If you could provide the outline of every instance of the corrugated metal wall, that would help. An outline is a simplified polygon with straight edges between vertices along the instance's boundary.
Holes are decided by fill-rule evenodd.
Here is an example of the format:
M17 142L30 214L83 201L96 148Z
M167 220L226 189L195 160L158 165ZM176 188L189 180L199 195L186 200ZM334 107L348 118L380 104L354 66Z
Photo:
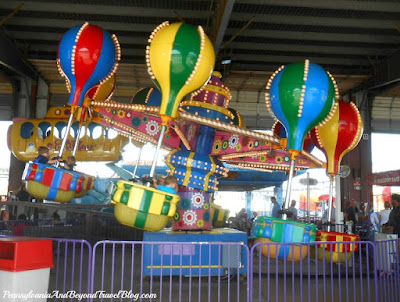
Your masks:
M395 133L400 133L400 97L376 97L373 104L372 111L372 132Z

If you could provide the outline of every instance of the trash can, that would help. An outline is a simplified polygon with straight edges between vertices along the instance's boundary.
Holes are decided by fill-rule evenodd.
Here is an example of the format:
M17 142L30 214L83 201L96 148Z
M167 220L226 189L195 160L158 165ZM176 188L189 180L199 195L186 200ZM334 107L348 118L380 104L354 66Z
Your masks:
M1 301L19 302L20 301L47 301L46 296L48 293L48 289L50 270L53 266L52 240L48 239L44 239L25 237L7 237L5 238L0 238L0 289Z

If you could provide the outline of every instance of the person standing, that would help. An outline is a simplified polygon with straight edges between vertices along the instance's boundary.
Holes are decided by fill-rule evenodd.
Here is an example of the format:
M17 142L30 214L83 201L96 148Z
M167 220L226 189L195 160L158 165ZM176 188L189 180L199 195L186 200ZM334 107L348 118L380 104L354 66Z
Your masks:
M20 201L31 201L31 197L29 193L27 192L25 184L23 183L20 188L20 189L16 195L17 200Z
M327 199L326 202L326 206L321 220L322 224L327 224L328 222L328 213L329 205L328 207L329 201L329 199ZM335 209L332 204L331 214L331 218L330 223L335 223L335 219L336 219L335 215L336 213Z
M387 228L388 232L390 232L394 234L397 234L400 238L400 195L398 194L392 194L392 202L393 208L389 216L389 220L387 223Z
M371 226L371 230L374 232L378 232L379 230L379 224L380 226L379 220L379 216L377 212L371 211L369 217Z
M291 205L288 209L288 211L292 212L292 220L295 221L297 220L297 213L298 215L297 208L295 207L296 203L296 200L292 200Z
M359 211L356 205L356 201L353 199L352 199L349 207L346 209L345 218L346 221L352 221L354 226L356 223L357 225L357 215Z
M384 210L382 210L379 212L379 216L380 224L381 226L386 224L389 220L389 216L391 211L391 206L389 201L385 201L384 206Z
M272 212L271 216L276 218L280 218L280 214L279 216L278 211L282 210L281 209L281 206L277 203L276 198L277 197L272 196L271 199L271 201L273 205Z
M352 198L350 204L348 207L345 212L345 217L344 215L345 221L350 222L351 220L352 224L351 231L354 235L356 229L357 219L358 213L359 211L356 205L356 201L353 199Z

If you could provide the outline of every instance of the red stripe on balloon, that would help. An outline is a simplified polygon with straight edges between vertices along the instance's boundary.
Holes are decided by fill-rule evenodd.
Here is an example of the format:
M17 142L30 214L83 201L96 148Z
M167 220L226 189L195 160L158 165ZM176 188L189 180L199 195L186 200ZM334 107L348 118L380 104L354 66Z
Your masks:
M358 117L357 113L354 109L350 104L340 100L339 105L338 136L335 151L334 157L335 167L335 174L339 167L339 161L340 157L344 152L344 151L350 147L354 140L357 134L358 126Z
M311 139L310 132L307 132L304 139L303 145L303 149L304 151L308 151L310 147L312 142Z
M72 102L73 105L78 105L80 96L83 88L85 84L92 74L95 69L101 54L101 52L103 41L103 31L100 27L92 25L87 25L81 33L77 42L76 47L74 64L76 85L75 92Z

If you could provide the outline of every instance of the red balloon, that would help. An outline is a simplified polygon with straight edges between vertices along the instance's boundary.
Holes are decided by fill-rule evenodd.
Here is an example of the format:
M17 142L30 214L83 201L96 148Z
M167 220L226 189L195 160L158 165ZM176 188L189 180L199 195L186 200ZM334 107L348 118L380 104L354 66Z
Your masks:
M344 101L339 101L337 107L330 120L321 125L316 127L316 132L314 138L317 138L317 146L322 146L327 159L327 173L331 174L331 175L339 173L339 168L342 157L347 153L356 147L362 135L363 129L362 119L356 106L352 103L348 103Z

